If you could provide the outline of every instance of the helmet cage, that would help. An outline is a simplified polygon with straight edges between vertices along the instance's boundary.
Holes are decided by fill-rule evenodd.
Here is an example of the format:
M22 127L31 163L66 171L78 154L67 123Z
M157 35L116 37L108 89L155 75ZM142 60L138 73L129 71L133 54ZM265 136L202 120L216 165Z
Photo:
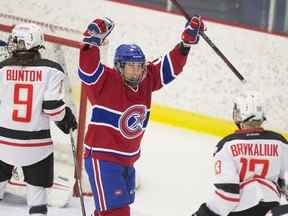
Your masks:
M253 92L251 93L246 93L245 95L241 95L234 103L233 112L233 119L235 123L239 128L241 124L248 122L254 121L258 121L262 122L266 120L263 109L262 103L257 93Z
M39 26L38 26L34 24L30 23L28 24L20 24L15 26L12 31L8 39L8 51L9 53L34 50L37 50L41 48L44 48L43 44L44 42L44 36Z
M139 83L143 80L146 75L146 70L145 63L137 62L127 62L122 64L123 66L122 70L123 70L122 74L123 80L124 78L125 83L132 87L137 87ZM126 75L124 69L125 71L125 66L129 64L132 65L138 65L141 69L142 70L141 74L139 74L138 78L128 78Z

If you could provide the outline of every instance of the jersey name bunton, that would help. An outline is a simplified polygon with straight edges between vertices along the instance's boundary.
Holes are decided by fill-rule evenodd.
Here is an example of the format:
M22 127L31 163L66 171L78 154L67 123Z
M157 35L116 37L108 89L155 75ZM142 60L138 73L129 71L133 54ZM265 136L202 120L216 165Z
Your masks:
M238 144L234 144L230 146L230 149L233 156L234 157L241 155L250 156L268 156L277 157L279 156L278 149L278 145L276 144L254 144L244 143L240 143Z
M37 82L41 82L42 80L42 70L21 70L7 69L6 72L6 80L9 81L21 81L26 82L24 81Z

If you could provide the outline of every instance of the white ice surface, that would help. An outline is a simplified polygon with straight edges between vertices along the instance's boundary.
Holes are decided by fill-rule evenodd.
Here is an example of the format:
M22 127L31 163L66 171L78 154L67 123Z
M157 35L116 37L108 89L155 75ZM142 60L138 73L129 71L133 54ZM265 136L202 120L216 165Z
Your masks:
M188 131L178 129L151 122L147 130L142 145L142 157L136 164L136 168L140 175L141 179L141 186L136 195L136 200L132 207L132 216L155 216L164 215L162 216L188 215L198 208L199 205L207 199L210 187L209 182L212 176L212 162L211 162L213 150L218 140L217 138L192 133ZM0 216L20 216L27 215L27 209L25 199L6 193L5 199L0 202ZM73 198L69 206L65 208L49 208L49 216L81 216L80 202L77 198ZM93 208L93 199L85 197L86 212L89 216Z

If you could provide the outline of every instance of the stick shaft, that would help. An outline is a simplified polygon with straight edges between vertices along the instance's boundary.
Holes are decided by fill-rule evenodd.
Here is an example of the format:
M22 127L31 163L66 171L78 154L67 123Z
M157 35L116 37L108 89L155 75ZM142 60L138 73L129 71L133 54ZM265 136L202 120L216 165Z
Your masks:
M228 59L220 50L210 39L204 32L200 32L201 37L205 40L208 44L215 52L224 62L237 77L241 82L245 83L246 81L245 79L240 73ZM180 11L181 13L186 19L188 22L191 18L191 17L178 2L177 0L171 0L174 4Z
M86 214L84 202L82 186L81 182L80 169L77 162L76 153L75 140L73 136L73 132L70 132L70 139L72 150L73 158L75 167L76 181L77 185L79 189L79 194L80 202L81 206L82 216L86 216Z

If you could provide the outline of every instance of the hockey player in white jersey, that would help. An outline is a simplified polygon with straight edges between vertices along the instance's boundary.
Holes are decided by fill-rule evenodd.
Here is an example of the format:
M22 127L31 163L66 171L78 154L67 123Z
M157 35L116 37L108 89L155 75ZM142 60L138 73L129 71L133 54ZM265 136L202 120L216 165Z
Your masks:
M280 187L285 188L284 180L288 167L288 149L287 140L280 134L272 131L264 130L261 126L265 119L262 103L258 93L250 91L237 98L234 104L233 115L233 119L239 130L225 137L218 143L214 156L214 160L215 178L213 182L214 189L208 201L200 206L200 208L191 216L263 216L274 207L279 205L281 193ZM284 189L282 193L286 193Z
M53 183L53 143L50 134L49 120L55 121L56 125L66 134L73 130L78 126L70 108L66 106L63 100L64 96L63 82L65 75L61 66L54 62L46 59L42 59L39 51L43 46L44 38L41 30L36 24L19 24L14 27L8 40L8 49L11 56L0 63L0 168L0 199L2 199L7 182L12 176L13 166L22 167L24 175L24 180L27 184L27 203L29 207L29 214L35 216L42 216L47 215L47 197L46 188L51 187Z

